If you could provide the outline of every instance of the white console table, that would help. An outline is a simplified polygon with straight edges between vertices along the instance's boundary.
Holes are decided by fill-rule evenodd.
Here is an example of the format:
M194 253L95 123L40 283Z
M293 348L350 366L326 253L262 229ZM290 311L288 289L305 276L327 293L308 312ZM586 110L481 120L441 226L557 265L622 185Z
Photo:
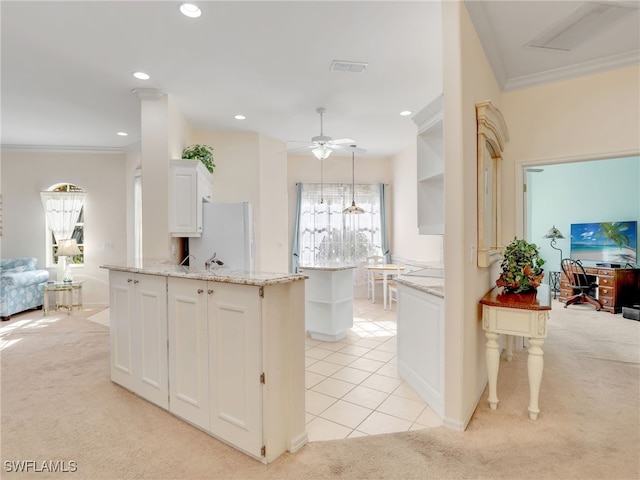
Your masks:
M305 318L306 330L313 339L325 341L336 341L345 337L348 331L353 325L353 270L356 266L350 265L343 266L301 266L300 271L309 278L305 281Z
M528 409L530 418L536 420L539 412L538 399L544 364L542 346L547 334L547 323L550 307L550 296L542 289L540 295L533 293L523 293L519 294L505 293L502 288L495 287L481 299L482 311L482 324L487 339L485 353L489 387L488 401L491 409L496 409L499 401L497 395L497 382L499 369L500 355L498 340L500 334L507 334L506 353L508 362L512 359L513 336L524 336L529 338L528 371L530 394L530 401Z

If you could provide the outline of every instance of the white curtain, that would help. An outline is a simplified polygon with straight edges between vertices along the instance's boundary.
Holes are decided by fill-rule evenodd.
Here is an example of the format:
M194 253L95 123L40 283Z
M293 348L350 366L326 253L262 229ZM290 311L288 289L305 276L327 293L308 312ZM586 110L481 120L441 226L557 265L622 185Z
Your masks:
M85 192L79 192L47 191L41 193L41 199L46 213L47 219L57 242L64 239L71 239L73 232L85 200Z
M343 209L352 203L352 188L350 184L303 184L300 200L299 219L299 237L298 252L300 265L355 264L364 263L369 255L382 255L381 234L381 210L379 185L355 184L355 200L357 205L364 209L364 214L342 214Z

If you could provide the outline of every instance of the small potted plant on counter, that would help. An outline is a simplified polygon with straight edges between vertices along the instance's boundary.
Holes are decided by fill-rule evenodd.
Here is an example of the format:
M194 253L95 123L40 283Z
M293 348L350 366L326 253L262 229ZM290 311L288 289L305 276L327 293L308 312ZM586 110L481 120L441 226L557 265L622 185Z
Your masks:
M206 145L195 144L185 148L182 153L182 159L189 159L200 160L210 173L213 173L215 165L213 158L213 148Z
M502 273L496 282L497 286L504 288L505 292L512 293L517 293L534 292L541 283L544 275L542 266L545 262L540 256L539 250L536 244L528 242L522 239L513 238L515 239L505 247L501 265Z

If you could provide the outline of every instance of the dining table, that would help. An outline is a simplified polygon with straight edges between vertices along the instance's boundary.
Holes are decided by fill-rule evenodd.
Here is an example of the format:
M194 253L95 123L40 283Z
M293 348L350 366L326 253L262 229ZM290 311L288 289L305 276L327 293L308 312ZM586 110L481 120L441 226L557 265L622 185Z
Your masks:
M390 279L399 275L406 268L402 265L396 264L389 263L391 264L372 264L365 266L368 270L368 281L371 282L373 275L380 274L383 278L383 305L385 310L387 309L388 299L388 283ZM375 303L375 287L372 290L372 303Z

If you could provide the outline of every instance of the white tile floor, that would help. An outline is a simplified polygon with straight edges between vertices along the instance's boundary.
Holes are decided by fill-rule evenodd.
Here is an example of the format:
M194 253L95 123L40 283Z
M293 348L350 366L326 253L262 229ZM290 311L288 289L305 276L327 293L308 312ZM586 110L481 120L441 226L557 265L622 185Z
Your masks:
M323 342L306 337L306 422L309 441L318 441L405 431L440 426L442 421L432 410L397 374L396 357L396 310L384 311L380 300L375 305L366 299L354 299L354 325L346 337L336 342Z

